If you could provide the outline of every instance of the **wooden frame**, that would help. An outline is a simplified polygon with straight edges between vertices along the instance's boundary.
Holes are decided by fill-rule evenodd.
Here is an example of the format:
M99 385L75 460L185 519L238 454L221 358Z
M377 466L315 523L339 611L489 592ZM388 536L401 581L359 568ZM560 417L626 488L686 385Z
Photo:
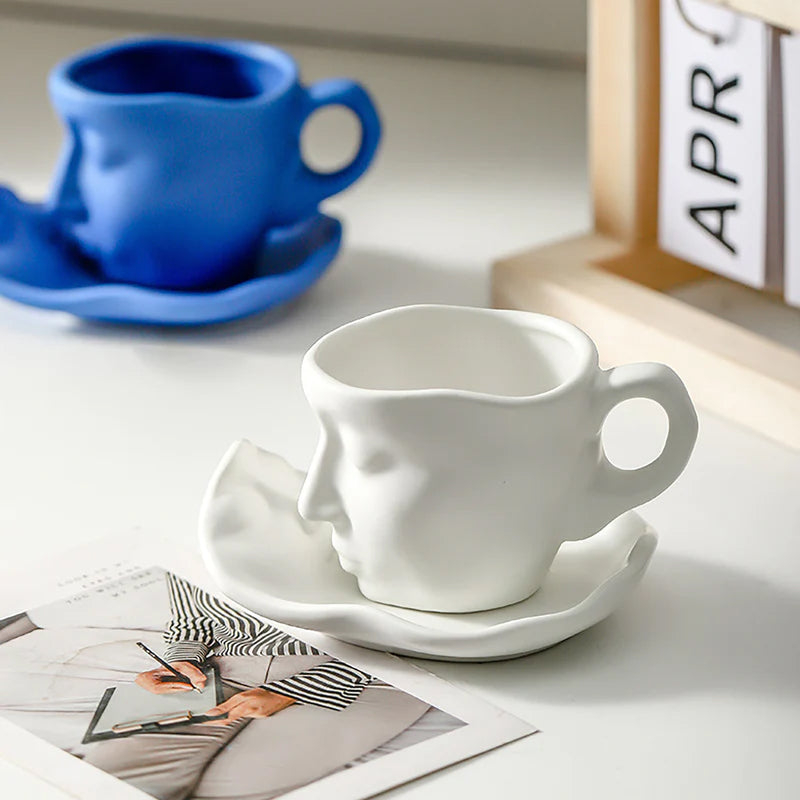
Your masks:
M800 449L800 353L661 293L689 281L711 277L710 273L659 250L657 240L659 72L659 0L590 0L589 89L591 182L594 200L594 233L504 259L493 265L492 301L495 306L540 311L568 319L586 331L597 343L604 364L638 360L662 361L672 366L683 378L697 403L727 418L746 425L779 442ZM721 4L749 12L763 5L765 19L786 27L800 24L800 4L794 0L719 0Z

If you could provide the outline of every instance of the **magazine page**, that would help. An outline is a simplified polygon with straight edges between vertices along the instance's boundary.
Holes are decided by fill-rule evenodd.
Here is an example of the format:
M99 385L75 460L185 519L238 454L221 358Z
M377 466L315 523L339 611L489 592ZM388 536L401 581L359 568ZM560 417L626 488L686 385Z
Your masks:
M152 797L174 800L225 798L364 798L535 732L534 727L397 657L348 645L313 632L282 629L216 593L197 555L140 535L136 539L114 538L69 553L22 574L9 574L0 591L0 746L8 762L75 797Z

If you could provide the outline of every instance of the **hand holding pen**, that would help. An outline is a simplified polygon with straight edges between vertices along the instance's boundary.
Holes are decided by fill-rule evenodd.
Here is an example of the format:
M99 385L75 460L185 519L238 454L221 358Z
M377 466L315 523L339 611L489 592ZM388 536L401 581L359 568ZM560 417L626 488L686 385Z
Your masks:
M206 675L193 663L186 661L181 661L169 663L156 654L141 642L135 643L162 667L141 673L136 677L135 682L146 690L156 694L163 694L193 690L199 692L205 685L207 681Z

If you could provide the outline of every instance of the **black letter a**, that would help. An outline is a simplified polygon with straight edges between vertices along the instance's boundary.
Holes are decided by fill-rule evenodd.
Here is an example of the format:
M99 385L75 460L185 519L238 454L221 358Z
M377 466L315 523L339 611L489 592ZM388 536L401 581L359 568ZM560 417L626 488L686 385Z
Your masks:
M721 205L693 206L689 207L689 216L708 233L716 239L733 254L736 254L736 250L732 244L726 240L724 234L725 212L731 211L735 211L737 207L736 203ZM700 218L704 212L718 214L716 229L713 229Z

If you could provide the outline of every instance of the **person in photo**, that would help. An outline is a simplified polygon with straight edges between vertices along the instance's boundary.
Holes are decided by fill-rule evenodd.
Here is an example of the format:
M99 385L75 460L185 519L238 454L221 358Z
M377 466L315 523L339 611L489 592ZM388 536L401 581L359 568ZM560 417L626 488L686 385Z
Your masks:
M237 798L268 800L338 771L348 769L461 726L461 722L422 701L295 638L251 614L239 610L176 575L154 568L131 576L117 592L124 614L95 597L62 602L18 618L0 632L0 669L16 684L17 692L0 692L0 713L103 770L162 800L219 800ZM133 682L155 695L193 691L134 645L140 639L201 689L206 683L205 667L214 665L221 676L224 698L210 713L224 718L85 744L79 744L105 687ZM159 609L165 624L153 625ZM86 617L93 607L96 620Z

